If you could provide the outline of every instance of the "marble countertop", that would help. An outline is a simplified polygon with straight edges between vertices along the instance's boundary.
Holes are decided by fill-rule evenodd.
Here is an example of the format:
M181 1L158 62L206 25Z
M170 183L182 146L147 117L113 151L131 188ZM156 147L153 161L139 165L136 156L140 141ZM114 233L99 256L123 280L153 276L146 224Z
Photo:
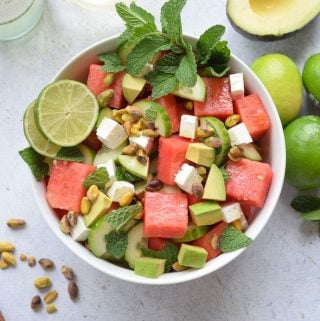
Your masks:
M83 262L74 255L57 239L44 220L36 204L31 190L28 169L16 152L26 147L27 143L23 135L22 120L25 108L71 57L94 42L119 33L123 30L123 24L113 11L89 11L67 1L52 0L47 3L42 20L31 33L16 41L0 43L0 157L1 161L0 174L1 179L0 190L1 209L0 214L0 239L10 240L16 244L18 254L22 252L41 258L48 257L54 260L58 268L50 273L55 287L60 292L56 304L59 312L48 316L44 309L35 314L29 307L31 299L37 292L33 285L33 280L44 273L38 265L32 268L19 261L17 267L0 272L0 308L6 321L57 320L75 321L86 320L111 320L116 321L139 320L191 321L196 320L258 321L283 320L293 321L302 320L314 321L319 320L320 310L320 257L319 252L320 244L318 224L303 222L289 206L290 201L298 192L285 184L280 199L272 217L264 230L253 244L237 259L222 269L201 279L182 284L167 286L146 286L127 283L100 273ZM228 22L225 12L225 0L189 0L182 15L185 33L198 36L212 24L224 24L227 28L225 37L229 42L233 52L248 63L264 53L278 52L288 55L302 68L304 62L309 55L320 51L320 18L292 37L281 41L267 43L250 40L237 33ZM77 275L77 280L80 290L80 300L74 304L69 300L66 289L67 284L58 270L64 264L73 267ZM23 217L27 222L26 228L18 231L10 231L4 223L10 217ZM159 10L163 1L150 0L137 2L156 14ZM306 101L305 111L315 113L315 109Z

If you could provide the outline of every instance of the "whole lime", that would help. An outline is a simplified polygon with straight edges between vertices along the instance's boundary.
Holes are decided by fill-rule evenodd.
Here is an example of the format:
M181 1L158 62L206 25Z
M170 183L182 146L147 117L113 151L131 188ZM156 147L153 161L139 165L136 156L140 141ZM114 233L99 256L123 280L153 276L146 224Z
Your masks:
M302 75L304 87L312 101L316 103L316 104L320 104L320 52L309 57L305 63L304 66Z
M286 179L288 183L300 189L310 189L320 187L320 117L311 115L300 117L293 121L284 129L284 133L286 145Z
M276 106L283 126L284 126L298 116L301 110L303 99L303 84L301 75L297 66L289 57L281 54L267 54L256 59L251 65L252 69L264 84L271 96Z

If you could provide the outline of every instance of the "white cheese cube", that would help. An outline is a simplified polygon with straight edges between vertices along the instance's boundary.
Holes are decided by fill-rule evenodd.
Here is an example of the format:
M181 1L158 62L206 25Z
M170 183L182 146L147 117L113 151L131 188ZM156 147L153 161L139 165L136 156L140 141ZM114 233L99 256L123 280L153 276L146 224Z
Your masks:
M122 125L121 125L115 121L109 118L105 117L100 124L97 129L97 138L107 147L111 149L115 149L121 145L128 137L125 130Z
M89 233L90 229L86 227L83 217L80 215L78 215L77 219L77 223L73 228L71 232L72 239L76 241L83 241L87 240Z
M98 164L96 168L105 167L109 177L110 182L111 181L115 181L116 179L116 167L113 159L111 159L106 162L107 163L102 164Z
M234 203L223 206L221 209L223 217L223 221L227 223L230 223L236 220L241 218L241 213L243 216L243 213L239 203L237 202L238 203Z
M196 129L198 125L198 117L190 115L182 115L181 118L179 135L183 137L194 139L196 135Z
M239 145L241 144L245 144L253 142L253 140L245 124L245 123L242 122L229 129L228 130L229 135L231 143L231 146Z
M234 74L231 74L229 77L230 81L230 85L231 95L233 101L244 97L244 84L243 73L238 73Z
M139 147L140 148L147 152L149 152L152 146L153 139L152 137L148 137L144 135L140 135L142 136L133 136L129 137L129 139L130 143L134 143L138 145Z
M193 185L200 185L202 181L202 178L198 173L195 167L187 164L183 164L176 176L174 180L177 185L184 191L190 194L192 194L192 189Z
M134 193L135 191L134 185L128 182L124 181L115 181L108 190L107 195L113 202L119 202L120 198L125 194L128 192Z

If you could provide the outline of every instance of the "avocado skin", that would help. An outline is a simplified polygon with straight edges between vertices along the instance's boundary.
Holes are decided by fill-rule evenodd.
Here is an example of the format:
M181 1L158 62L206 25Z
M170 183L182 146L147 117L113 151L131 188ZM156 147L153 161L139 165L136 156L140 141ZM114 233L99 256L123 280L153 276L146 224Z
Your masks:
M239 33L251 40L262 41L268 42L282 40L288 38L292 36L296 33L301 31L302 30L316 19L320 14L319 12L312 20L311 20L306 24L300 28L294 30L290 32L286 33L282 35L271 35L273 34L267 35L258 35L250 33L242 29L240 26L236 25L230 16L227 9L226 10L227 18L234 29Z

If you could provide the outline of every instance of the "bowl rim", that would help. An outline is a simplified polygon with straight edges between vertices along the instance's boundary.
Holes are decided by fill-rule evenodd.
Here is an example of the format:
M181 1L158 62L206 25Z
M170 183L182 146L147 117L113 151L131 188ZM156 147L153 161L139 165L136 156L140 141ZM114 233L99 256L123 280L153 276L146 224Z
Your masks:
M207 263L206 267L199 269L190 269L178 273L166 273L156 279L145 278L134 274L134 271L121 267L109 262L96 257L87 249L82 245L60 231L57 227L57 217L49 211L47 202L39 193L39 189L46 190L42 182L37 182L31 173L32 187L35 198L41 212L50 228L62 243L66 246L78 257L96 269L106 274L118 279L134 283L148 285L159 285L176 284L193 280L204 276L218 270L232 261L247 249L245 248L229 253L224 253ZM272 197L272 201L269 207L265 212L263 216L260 214L259 225L253 221L245 233L254 240L262 231L269 220L274 210L280 196L284 180L285 170L285 149L284 136L280 135L277 139L277 143L282 153L276 157L279 164L277 178ZM269 117L271 111L273 122L277 128L282 128L281 122L275 106L271 97L262 83L249 67L239 58L231 53L231 60L249 73L258 84L263 89L268 105L272 106L271 110L267 110ZM98 41L87 47L71 58L55 75L51 81L56 81L60 77L67 68L84 55L100 46L115 42L119 35L115 35ZM198 39L193 36L184 34L184 36L188 42L194 42ZM124 269L132 273L122 273ZM167 277L173 274L176 277ZM213 264L208 264L211 262L216 262ZM110 268L110 264L115 268Z

